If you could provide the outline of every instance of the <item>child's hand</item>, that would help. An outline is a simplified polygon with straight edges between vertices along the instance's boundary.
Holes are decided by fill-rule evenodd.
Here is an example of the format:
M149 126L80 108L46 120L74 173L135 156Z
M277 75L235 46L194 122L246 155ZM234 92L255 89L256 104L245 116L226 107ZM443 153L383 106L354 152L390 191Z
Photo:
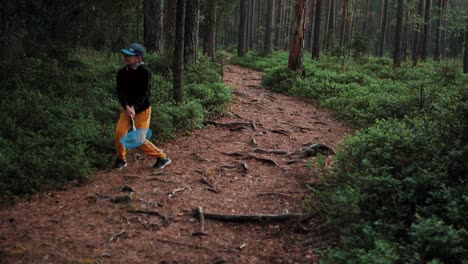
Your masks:
M127 104L126 109L126 111L129 116L133 118L135 117L135 113L134 106L128 106Z

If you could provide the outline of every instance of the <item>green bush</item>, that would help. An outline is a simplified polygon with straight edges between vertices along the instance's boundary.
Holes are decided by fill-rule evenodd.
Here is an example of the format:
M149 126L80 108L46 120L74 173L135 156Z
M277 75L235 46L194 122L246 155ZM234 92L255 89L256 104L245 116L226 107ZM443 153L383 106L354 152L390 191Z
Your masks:
M337 157L336 167L332 176L326 179L323 188L316 197L326 205L323 209L328 214L330 226L339 230L345 237L341 244L341 248L330 251L324 263L336 263L344 254L347 260L359 262L362 251L367 252L374 250L378 241L383 241L389 245L398 245L396 255L407 263L418 263L422 261L437 260L447 263L460 263L468 253L465 246L466 242L468 198L464 192L466 188L466 169L464 179L452 169L455 164L450 162L467 153L457 135L448 135L433 125L435 120L421 119L414 119L378 121L375 126L359 131L355 137L349 138L343 143ZM460 122L451 122L451 126L460 131ZM372 243L364 242L369 240L364 230L372 233ZM450 144L444 141L446 136L450 136L451 140Z
M468 258L468 197L466 193L468 165L468 143L462 140L463 126L467 110L468 75L462 75L460 63L447 62L439 63L429 61L420 63L417 68L405 63L398 69L393 68L391 58L364 58L342 61L335 57L322 57L320 61L311 61L306 57L304 75L286 70L287 60L283 51L269 56L262 56L251 52L242 58L234 58L233 62L266 71L262 83L276 91L296 96L317 99L322 105L335 110L336 115L362 129L354 136L341 143L336 158L335 167L324 176L322 181L313 186L314 191L305 205L312 210L322 212L326 220L323 228L334 231L334 235L341 238L335 246L323 251L322 263L465 263Z
M118 118L120 106L116 98L115 83L116 72L123 66L121 55L110 52L100 52L89 50L78 50L60 59L51 58L44 56L36 58L25 58L13 64L0 66L1 84L0 96L4 99L0 102L2 113L0 120L2 127L0 134L0 146L3 150L0 156L0 198L6 199L31 193L56 186L70 180L86 181L94 168L101 168L110 165L114 151L114 138L115 123ZM178 131L202 127L205 116L221 113L230 101L230 89L221 83L221 67L202 55L199 64L192 65L187 69L186 100L185 104L175 105L172 99L172 74L170 68L170 55L147 54L144 61L153 72L152 86L153 108L151 127L154 131L154 140L160 141L174 137Z

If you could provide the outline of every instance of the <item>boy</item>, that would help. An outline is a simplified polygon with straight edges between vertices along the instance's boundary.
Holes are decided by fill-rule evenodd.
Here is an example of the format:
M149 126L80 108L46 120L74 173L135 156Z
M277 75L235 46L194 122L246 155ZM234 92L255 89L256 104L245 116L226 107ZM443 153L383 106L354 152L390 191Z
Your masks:
M117 92L118 98L122 107L115 134L115 140L117 156L113 168L119 170L127 166L126 157L126 148L121 144L120 139L125 136L131 127L131 118L134 118L136 128L149 128L151 113L151 98L150 89L151 73L149 69L145 67L142 61L145 51L143 47L139 44L132 44L127 48L121 50L126 66L117 73ZM161 169L172 162L163 151L159 149L149 141L138 148L147 154L156 158L153 168Z

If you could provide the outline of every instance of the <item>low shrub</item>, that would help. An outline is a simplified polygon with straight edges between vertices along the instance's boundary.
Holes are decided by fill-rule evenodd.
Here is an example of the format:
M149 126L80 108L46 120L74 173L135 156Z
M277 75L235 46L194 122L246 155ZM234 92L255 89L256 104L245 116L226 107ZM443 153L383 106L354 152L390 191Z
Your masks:
M121 55L110 52L100 52L89 50L77 50L59 59L44 56L19 60L15 64L0 66L1 84L0 96L4 99L0 102L1 111L0 120L2 127L0 134L0 145L3 150L0 156L0 200L5 201L64 183L70 180L86 181L93 169L110 166L114 151L114 135L115 123L118 118L120 106L116 98L115 77L118 70L123 67ZM221 67L204 56L200 56L200 63L192 65L186 70L186 102L180 105L174 104L172 97L172 75L169 55L148 54L145 58L145 63L153 71L152 88L153 109L151 127L154 131L154 140L159 141L175 137L176 133L188 129L201 128L205 117L223 112L231 99L230 88L221 83Z

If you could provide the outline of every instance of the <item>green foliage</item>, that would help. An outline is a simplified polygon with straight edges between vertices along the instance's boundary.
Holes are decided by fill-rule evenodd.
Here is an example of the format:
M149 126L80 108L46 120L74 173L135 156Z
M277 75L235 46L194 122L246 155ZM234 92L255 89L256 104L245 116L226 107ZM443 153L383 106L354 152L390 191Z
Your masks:
M98 52L90 50L78 50L59 60L45 56L38 58L29 58L1 67L1 114L0 146L3 150L0 156L0 198L4 198L32 193L74 179L85 182L93 169L108 166L111 162L114 150L114 130L120 109L115 90L115 77L118 70L123 67L121 55L109 52ZM172 77L166 55L148 54L145 58L146 63L153 72L152 86L153 108L151 127L154 131L154 140L162 140L175 137L176 133L183 130L202 127L203 120L206 116L222 113L231 99L230 89L221 82L219 65L211 62L206 57L202 57L200 65L195 65L187 70L188 80L186 88L186 103L179 105L174 104L172 98Z
M312 187L314 191L305 205L326 215L325 229L335 231L341 239L336 246L324 251L321 261L325 263L464 263L468 256L468 227L467 164L468 143L462 140L464 116L467 111L467 76L462 74L460 65L452 62L425 62L416 67L405 64L399 69L393 68L390 58L362 58L344 62L332 57L325 57L318 61L305 60L305 76L286 70L287 60L281 52L268 57L250 54L243 58L235 58L235 62L266 71L262 84L276 91L296 96L318 99L321 104L334 110L338 116L362 128L355 136L347 138L340 146L333 169L325 174L322 181Z

